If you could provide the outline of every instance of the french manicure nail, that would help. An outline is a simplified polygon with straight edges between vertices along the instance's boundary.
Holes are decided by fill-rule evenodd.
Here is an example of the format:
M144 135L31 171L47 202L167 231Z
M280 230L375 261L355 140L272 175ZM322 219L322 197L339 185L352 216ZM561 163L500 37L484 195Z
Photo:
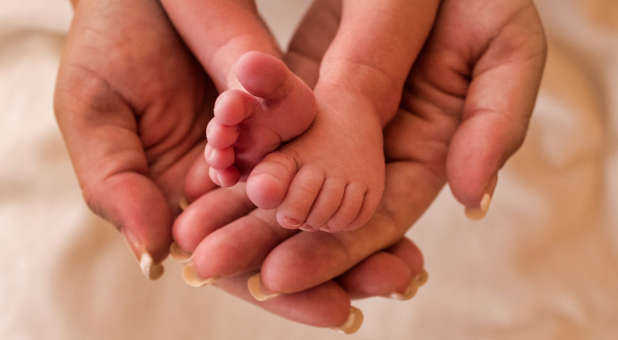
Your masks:
M183 263L188 262L191 258L191 253L186 252L179 247L177 243L173 242L172 243L169 250L171 257L175 260L179 261Z
M405 290L404 292L400 292L392 293L390 297L397 300L401 300L403 301L412 299L416 294L418 289L418 287L414 281L414 279L408 286Z
M151 280L157 280L162 276L164 272L164 268L162 264L154 264L152 257L148 252L144 252L140 259L140 266L141 270L145 277Z
M258 301L262 302L276 297L280 295L280 294L269 290L263 286L260 277L260 272L250 277L247 282L247 286L250 294Z
M426 270L424 270L416 276L414 277L412 281L418 286L416 287L420 287L424 285L425 285L428 280L428 274Z
M485 194L484 194L478 207L465 207L465 214L469 219L474 220L478 220L483 219L486 215L489 209L492 200L492 196L496 186L498 178L497 174L492 176L485 190Z
M473 208L466 207L465 212L465 214L469 219L474 220L478 220L483 219L486 215L490 205L492 197L489 193L486 193L483 197L482 199L479 207Z
M188 206L188 202L186 198L184 197L182 197L179 201L178 205L180 208L180 209L184 211Z
M348 318L344 324L333 329L346 334L352 334L358 331L362 325L364 317L362 311L356 307L350 306L350 312Z
M206 279L201 277L198 273L194 263L190 262L184 266L183 271L183 279L187 285L191 286L196 288L211 284L215 282L217 278L208 278Z
M404 292L396 292L391 294L390 297L394 299L401 300L409 300L413 298L416 294L419 288L427 282L428 278L428 273L424 270L414 277Z

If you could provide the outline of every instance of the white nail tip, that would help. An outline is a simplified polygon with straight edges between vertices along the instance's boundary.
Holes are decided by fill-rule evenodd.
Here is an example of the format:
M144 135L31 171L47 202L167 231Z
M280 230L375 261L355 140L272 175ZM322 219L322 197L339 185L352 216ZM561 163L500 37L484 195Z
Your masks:
M262 302L276 297L281 294L269 290L264 287L261 282L260 274L258 273L250 277L247 282L247 287L251 295L258 301Z
M182 197L184 198L181 198L178 204L180 208L180 209L184 211L188 206L188 202L186 198Z
M362 311L356 307L350 306L350 312L348 318L345 323L341 326L334 329L342 333L347 334L352 334L358 331L362 325L364 317Z
M185 265L183 269L183 279L187 285L197 288L214 283L215 278L203 279L198 273L193 263L188 263L190 264Z
M145 277L151 280L156 280L160 278L164 273L164 269L163 265L159 264L154 264L153 260L151 256L148 252L142 254L140 261L140 266L141 270Z
M485 217L489 208L491 203L491 199L492 199L490 194L486 193L483 197L481 201L480 206L477 208L467 208L465 209L465 213L468 218L472 220L479 220Z
M418 287L414 281L412 281L403 293L393 293L389 296L394 299L403 301L412 299L416 294L418 289Z

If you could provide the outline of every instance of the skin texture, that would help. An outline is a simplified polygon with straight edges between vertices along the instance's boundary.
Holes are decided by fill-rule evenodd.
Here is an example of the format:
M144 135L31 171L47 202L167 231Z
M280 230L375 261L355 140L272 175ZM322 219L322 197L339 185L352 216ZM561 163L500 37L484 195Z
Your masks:
M170 245L172 220L179 211L178 205L188 173L195 175L204 170L199 162L204 144L203 133L217 93L215 87L174 31L158 4L148 0L126 1L115 0L101 1L82 0L75 6L75 16L64 49L55 92L55 112L86 201L93 211L110 221L125 235L136 257L148 251L157 263L166 257ZM309 291L261 304L263 308L295 321L326 327L341 325L349 315L350 297L361 297L387 295L394 291L403 291L408 282L423 268L421 252L410 241L402 240L399 247L377 252L375 261L360 263L350 277L340 285L331 281ZM234 294L255 303L246 290L246 276L223 280L216 284ZM236 203L227 214L234 217L252 208L247 199L223 191L227 200ZM187 193L211 190L215 184L202 181L189 183ZM376 265L393 269L388 277L382 278L379 286L364 283L375 281Z
M290 292L317 285L319 290L328 289L328 295L312 290L301 299L298 295L282 296L262 304L264 308L296 321L323 326L342 324L349 309L349 302L339 286L319 284L359 263L350 274L380 254L375 251L395 242L423 212L447 180L456 196L466 206L478 206L488 180L519 145L523 138L542 72L546 46L541 25L531 2L505 0L488 3L480 0L450 1L443 1L436 27L408 78L397 118L384 131L387 165L385 194L378 211L366 227L354 232L335 235L320 233L300 233L273 237L271 244L258 250L268 254L262 265L262 281L267 288ZM191 151L148 153L142 148L136 131L145 131L148 122L157 121L150 128L169 134L181 118L193 121L201 106L196 98L179 100L184 84L197 74L205 78L171 30L153 2L131 1L132 10L118 0L78 6L63 58L56 93L56 113L87 201L93 209L116 224L134 244L138 244L162 260L169 246L169 225L186 173L188 198L193 199L213 188L213 184L198 175L208 168L198 161L189 171L189 164L199 157L205 121L199 128L194 157L190 158ZM286 59L291 68L310 84L315 83L320 58L336 29L339 18L338 3L318 0L297 36ZM136 119L137 114L147 115L163 97L180 106L193 104L192 110L176 110L171 124L161 120ZM226 215L233 221L253 210L246 200L233 195L235 188L224 192L230 206L238 202ZM186 62L187 77L169 86L157 81L149 82L150 87L136 81L151 73L156 80L180 77L178 64ZM220 284L240 296L249 299L241 276L236 280L220 280ZM139 53L151 43L158 59L165 52L172 55L141 69L134 68L148 60L149 53ZM156 38L136 37L137 45L129 44L127 32L146 32L141 25L155 28ZM174 225L174 236L185 226L201 222L189 219L188 210ZM416 260L406 261L390 248L383 254L397 256L405 263L419 263L420 254L402 242ZM267 221L263 231L275 224L272 212L263 212L258 221ZM221 220L211 227L225 237L228 222ZM114 51L115 64L103 59L101 51ZM347 292L353 296L363 296L374 287ZM468 163L457 172L458 157L464 159L467 151ZM234 259L222 257L216 260L235 268ZM190 238L176 237L184 250L191 250L186 244ZM158 73L171 63L175 71L167 75ZM148 92L154 85L167 87L154 95ZM326 301L338 301L327 310L318 307ZM97 31L106 33L97 39L97 47L90 46ZM348 289L353 287L344 276L338 281ZM210 270L195 259L203 276ZM356 283L373 282L369 277ZM310 253L317 247L325 252ZM462 73L456 66L467 66Z
M205 222L191 216L195 211L218 208L206 199L214 191L197 201L174 224L174 237L183 249L194 253L193 259L201 277L217 277L253 269L256 263L261 263L261 279L267 289L278 292L293 293L318 285L341 274L358 261L398 240L428 207L446 182L457 198L466 206L477 207L492 178L523 141L538 89L546 56L546 41L536 9L530 1L515 1L447 0L442 3L435 28L407 78L397 117L385 128L386 184L384 195L377 211L366 226L356 231L332 234L322 233L304 233L292 234L279 232L274 212L254 210L224 226ZM316 1L290 48L288 63L293 70L310 78L319 67L320 59L329 42L321 39L336 30L340 15L338 2ZM188 230L201 230L204 239L185 237ZM253 245L252 253L239 254L234 244L240 244L240 250ZM313 65L305 63L307 56L314 58Z

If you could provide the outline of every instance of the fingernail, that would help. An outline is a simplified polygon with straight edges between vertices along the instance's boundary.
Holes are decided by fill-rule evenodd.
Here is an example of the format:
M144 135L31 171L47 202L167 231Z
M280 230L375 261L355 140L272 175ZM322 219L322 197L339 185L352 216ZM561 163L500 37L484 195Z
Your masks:
M486 215L489 208L491 202L491 198L490 194L486 193L483 197L481 201L480 206L475 208L470 208L466 207L465 212L465 214L469 219L474 220L479 220L483 219Z
M183 263L188 262L191 258L191 253L186 252L179 247L175 242L172 242L172 243L169 250L171 257L175 260L179 261Z
M424 270L414 277L404 292L397 292L390 295L392 299L403 300L409 300L413 298L416 294L419 288L427 282L428 278L428 273Z
M179 202L178 204L180 208L180 209L184 211L188 206L188 202L186 198L184 197L182 197Z
M280 294L269 290L263 286L260 277L260 272L250 277L247 282L247 286L250 293L256 300L261 302L269 300L276 297L280 295Z
M412 281L405 290L405 291L400 293L400 292L393 293L390 295L393 299L405 301L403 300L409 300L413 298L416 295L418 288L417 284L413 281Z
M497 175L494 175L490 180L488 186L487 184L486 192L483 196L479 205L479 207L465 207L465 214L469 219L474 220L478 220L482 219L486 216L490 206L492 199L492 195L495 189L497 181Z
M187 285L198 288L203 286L213 284L216 280L216 278L210 278L206 279L201 277L198 273L194 263L190 262L184 266L183 271L183 279Z
M306 224L304 224L298 228L301 230L307 232L316 232L317 230L313 228L313 227Z
M425 270L423 270L423 271L413 278L413 282L415 282L418 288L424 285L425 285L428 280L428 272Z
M358 331L362 325L364 317L362 311L356 307L350 306L350 312L348 318L345 323L341 326L333 329L345 334L352 334Z
M154 264L152 257L148 252L144 252L140 259L140 266L141 270L145 277L151 280L157 280L162 276L164 272L164 268L162 264Z

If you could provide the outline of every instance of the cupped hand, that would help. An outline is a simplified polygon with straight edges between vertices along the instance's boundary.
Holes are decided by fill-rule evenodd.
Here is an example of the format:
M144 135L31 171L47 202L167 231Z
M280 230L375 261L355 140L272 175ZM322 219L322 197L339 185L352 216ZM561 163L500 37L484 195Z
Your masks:
M55 109L57 120L65 140L86 202L93 211L110 221L123 232L147 276L154 278L161 275L162 266L152 265L165 259L171 239L170 227L183 191L183 183L186 172L203 147L205 128L216 92L206 75L176 34L157 2L142 0L131 1L111 0L102 1L82 0L77 5L62 57L55 95Z
M408 77L398 114L385 130L385 150L387 161L386 189L378 211L365 227L354 232L331 234L281 231L271 211L252 210L248 205L232 211L224 218L206 220L211 215L243 199L242 188L236 188L237 200L220 190L191 193L198 198L175 222L174 237L181 248L192 254L191 268L205 281L260 269L260 290L275 299L289 298L338 276L371 254L398 241L429 206L445 183L449 183L457 199L465 205L470 217L481 217L487 210L487 201L495 189L497 172L522 143L536 98L546 56L546 41L538 15L531 1L444 0L434 30ZM340 11L340 2L336 0L317 0L292 42L287 58L291 68L311 83L315 81L321 57L337 27ZM414 283L414 277L407 276L409 285ZM224 196L231 200L221 201Z

